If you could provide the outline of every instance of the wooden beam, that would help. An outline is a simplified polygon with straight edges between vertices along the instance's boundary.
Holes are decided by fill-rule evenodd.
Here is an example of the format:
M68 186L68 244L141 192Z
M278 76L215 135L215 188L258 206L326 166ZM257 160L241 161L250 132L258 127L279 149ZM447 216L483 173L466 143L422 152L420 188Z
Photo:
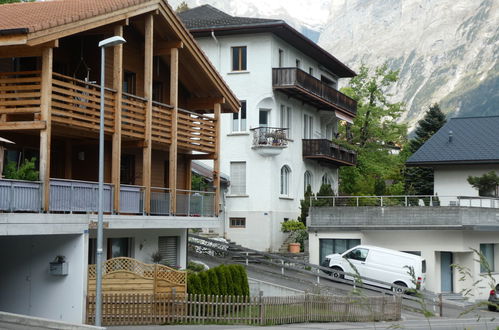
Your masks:
M0 46L4 46L19 45L26 44L27 40L27 34L17 34L15 35L6 35L0 36Z
M215 188L215 197L214 201L215 205L214 204L215 215L218 216L220 211L220 198L221 194L220 183L220 153L221 147L220 149L221 143L221 104L217 102L214 106L214 115L216 131L215 144L215 155L214 162L213 181L213 185Z
M0 58L21 57L38 57L42 55L43 48L57 48L59 45L58 40L54 40L38 46L19 45L15 46L5 46L0 52Z
M51 137L51 105L52 83L53 59L53 48L44 48L42 55L41 89L40 108L40 117L42 122L46 123L46 127L40 131L40 155L39 166L40 180L43 184L43 191L42 198L44 211L49 212L50 199L49 189L50 183Z
M114 132L112 138L112 183L114 187L114 209L115 213L119 213L120 209L120 188L121 156L121 144L122 98L123 70L123 45L121 44L113 47L113 88L116 92L115 96L114 115ZM123 37L123 26L115 26L113 35Z
M144 59L144 98L147 99L146 109L145 132L145 141L146 145L143 149L143 185L145 188L145 195L144 208L146 214L150 214L151 186L151 171L152 145L151 141L152 137L152 95L153 73L153 29L154 17L152 14L148 14L145 18Z
M188 158L184 158L184 165L187 170L186 169L185 177L185 181L184 185L186 190L191 190L192 188L192 160Z
M166 42L157 42L154 48L154 54L155 56L160 55L170 55L171 53L171 49L176 48L183 48L184 46L183 42L181 41L170 41Z
M213 153L204 153L202 154L187 154L186 153L185 158L192 160L210 159L215 159L215 154Z
M146 141L142 140L136 140L134 141L122 141L121 143L121 147L122 149L137 148L143 148L147 147L147 145Z
M186 108L189 110L213 110L214 106L214 104L218 103L222 104L225 103L225 98L221 97L217 97L219 98L204 98L188 99L186 103Z
M178 78L179 52L177 48L173 48L171 53L170 62L170 103L173 107L172 111L171 132L171 141L169 155L169 177L170 199L170 210L172 214L176 214L177 180L177 164L178 142L178 132L177 134L178 126Z
M17 130L44 130L48 127L46 121L42 120L43 121L22 121L4 122L0 122L0 131Z

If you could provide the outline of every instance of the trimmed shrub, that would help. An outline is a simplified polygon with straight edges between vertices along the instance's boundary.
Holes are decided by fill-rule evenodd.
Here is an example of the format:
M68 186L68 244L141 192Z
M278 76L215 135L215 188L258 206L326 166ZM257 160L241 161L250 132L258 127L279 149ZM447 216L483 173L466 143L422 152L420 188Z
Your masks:
M235 284L233 278L232 279L232 274L229 267L230 267L230 265L228 266L224 266L223 268L223 272L226 279L227 289L227 295L231 295L229 296L235 295L234 290L234 286Z
M216 271L213 269L211 269L207 271L209 283L210 291L209 289L209 294L214 295L218 295L220 294L218 278Z
M216 267L213 269L217 275L218 278L219 292L220 295L227 295L227 282L225 270L225 266L223 265L219 265L221 266Z
M189 273L187 277L187 285L188 293L191 294L203 294L203 291L200 276L197 275L199 274L193 273Z
M209 295L211 291L210 290L210 285L207 271L202 271L204 272L200 272L198 276L199 276L201 284L201 294Z
M232 279L234 284L233 289L233 295L237 296L241 296L243 294L242 291L240 277L240 273L237 267L237 265L229 265L228 267L230 272L231 272Z
M250 294L249 286L248 281L247 273L245 267L241 265L237 265L238 270L239 268L240 276L240 282L242 294L244 296L249 296Z

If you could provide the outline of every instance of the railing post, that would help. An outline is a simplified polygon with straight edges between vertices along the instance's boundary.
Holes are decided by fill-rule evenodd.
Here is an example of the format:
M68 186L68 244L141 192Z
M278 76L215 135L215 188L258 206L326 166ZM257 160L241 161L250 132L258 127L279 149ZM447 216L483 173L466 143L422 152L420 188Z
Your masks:
M433 197L434 196L430 195L430 205L428 206L433 206Z
M73 210L73 205L74 205L73 201L74 195L74 187L72 182L71 181L70 188L70 214L72 214Z
M383 207L383 196L380 196L380 201L381 205L379 206Z
M191 196L190 192L187 192L187 203L188 201L187 206L188 206L187 209L187 215L190 216L191 214L190 209L191 211Z
M9 211L12 212L13 210L14 191L14 183L12 180L10 183L10 194L9 207Z
M405 196L405 207L409 206L408 205L408 198L406 194Z
M336 197L334 195L333 197L333 207L335 207L335 201Z
M284 276L284 260L281 259L281 275Z
M359 204L359 197L356 197L356 205L358 208Z
M245 254L246 256L245 263L247 267L249 264L248 258L249 252L246 252Z

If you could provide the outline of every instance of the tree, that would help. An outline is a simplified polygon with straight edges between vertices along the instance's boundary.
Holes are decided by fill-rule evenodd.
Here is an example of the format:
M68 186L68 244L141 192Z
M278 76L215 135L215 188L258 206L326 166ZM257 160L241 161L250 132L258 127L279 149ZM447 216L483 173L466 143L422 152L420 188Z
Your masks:
M7 165L4 170L4 177L7 179L24 180L33 181L37 181L39 178L39 171L37 171L35 166L36 158L34 157L29 160L25 159L22 164L18 167L15 162L9 161Z
M432 136L445 124L446 119L437 102L430 106L423 119L419 120L415 133L416 137L409 142L408 146L408 150L410 154L414 153ZM434 191L433 190L433 169L429 168L415 167L410 167L405 170L405 189L407 194L424 195L433 195Z
M489 171L491 172L486 173L481 176L468 176L467 180L475 189L479 190L479 195L481 196L494 197L498 197L499 193L498 191L499 185L499 176L493 171Z
M404 103L391 103L388 99L389 95L386 91L398 81L398 71L389 70L386 64L371 70L363 64L357 76L351 79L348 87L341 91L357 101L357 114L350 128L346 125L340 126L340 137L349 141L349 147L357 152L357 165L352 167L341 167L340 172L340 190L341 194L371 195L381 191L391 194L402 193L403 189L402 171L404 167L403 157L393 152L393 146L403 146L406 140L407 126L397 122L404 110ZM391 186L383 187L387 181L393 182Z
M190 9L185 1L183 1L177 6L176 10L175 8L176 13L181 13Z
M0 0L0 5L5 4L15 3L22 2L33 2L36 0Z

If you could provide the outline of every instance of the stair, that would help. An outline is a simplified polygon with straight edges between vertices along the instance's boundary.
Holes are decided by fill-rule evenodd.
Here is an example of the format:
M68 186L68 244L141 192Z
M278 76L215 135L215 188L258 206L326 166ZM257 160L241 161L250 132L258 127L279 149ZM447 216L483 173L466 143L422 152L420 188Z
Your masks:
M247 254L252 259L248 259L248 263L254 263L252 264L260 263L264 256L261 255L254 252L246 252L246 251L242 246L235 243L229 240L229 246L228 250L232 252L235 252L240 253L245 255ZM246 262L246 258L244 256L240 255L235 255L231 257L231 259L236 262L240 262L244 263Z

